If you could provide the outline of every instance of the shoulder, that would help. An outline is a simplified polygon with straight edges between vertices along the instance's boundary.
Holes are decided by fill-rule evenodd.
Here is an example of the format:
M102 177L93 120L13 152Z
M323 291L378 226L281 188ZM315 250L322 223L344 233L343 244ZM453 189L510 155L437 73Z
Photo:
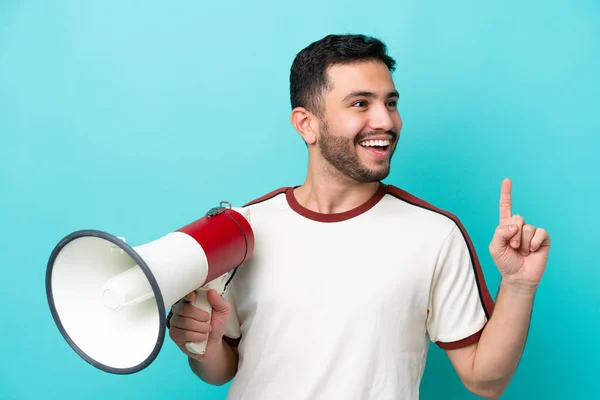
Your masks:
M285 186L273 190L269 192L247 202L243 207L248 207L271 202L272 201L277 198L284 197L288 189L292 188L289 186Z
M442 209L404 190L389 184L387 194L391 202L395 202L397 207L396 210L404 210L402 215L414 215L412 228L413 226L415 232L420 232L432 240L438 239L442 245L463 249L467 248L472 260L475 265L480 275L481 271L474 244L467 230L458 216L448 210Z
M449 229L453 229L457 227L462 231L466 233L465 229L458 216L448 210L440 208L430 202L396 186L387 184L387 194L392 207L396 207L405 213L409 212L419 220L424 223L430 224L437 228L444 227Z

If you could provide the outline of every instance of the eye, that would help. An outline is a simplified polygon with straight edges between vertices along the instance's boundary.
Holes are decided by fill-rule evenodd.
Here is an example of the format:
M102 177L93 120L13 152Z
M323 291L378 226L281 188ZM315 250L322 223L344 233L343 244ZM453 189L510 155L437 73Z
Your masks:
M359 100L361 101L358 101L352 104L352 107L365 107L367 104L367 102L363 100Z
M392 100L388 102L388 106L394 108L398 107L397 106L397 100Z

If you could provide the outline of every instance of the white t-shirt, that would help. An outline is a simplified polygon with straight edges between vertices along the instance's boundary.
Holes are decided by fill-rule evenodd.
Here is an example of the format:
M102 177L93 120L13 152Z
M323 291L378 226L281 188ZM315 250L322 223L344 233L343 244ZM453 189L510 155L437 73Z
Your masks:
M319 214L302 207L293 196L294 187L283 187L249 203L251 224L255 234L255 250L251 258L237 270L224 295L232 304L232 313L226 339L230 343L239 341L239 369L230 386L227 400L378 400L417 399L430 340L446 350L464 346L477 340L492 311L493 301L486 286L475 250L464 228L455 216L432 206L394 186L382 184L371 200L353 210L336 214Z

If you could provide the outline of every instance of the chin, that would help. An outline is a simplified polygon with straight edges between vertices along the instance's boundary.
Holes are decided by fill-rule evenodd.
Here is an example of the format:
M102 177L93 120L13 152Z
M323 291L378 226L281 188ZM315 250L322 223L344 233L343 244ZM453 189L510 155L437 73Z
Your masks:
M369 172L373 175L385 175L389 174L390 170L390 164L389 162L386 162L382 163L377 163L373 165L367 165L363 164L365 169L366 170L371 171Z
M369 169L369 173L367 173L361 174L361 182L365 183L369 183L378 182L388 177L390 172L389 168L379 168L375 169Z

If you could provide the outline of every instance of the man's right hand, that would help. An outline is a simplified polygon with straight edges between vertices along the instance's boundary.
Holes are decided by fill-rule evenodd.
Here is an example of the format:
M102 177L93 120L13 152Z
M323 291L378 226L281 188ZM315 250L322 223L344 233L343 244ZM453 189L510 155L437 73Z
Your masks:
M173 314L170 323L169 335L176 344L185 354L194 359L201 362L206 358L210 356L212 349L220 345L225 331L230 312L231 306L229 302L221 296L214 290L210 290L207 294L209 303L212 307L212 315L209 322L209 314L205 311L192 305L196 297L196 292L189 293L186 297L177 302L172 308ZM185 346L186 342L202 342L207 341L206 351L203 355L192 353L187 350Z

